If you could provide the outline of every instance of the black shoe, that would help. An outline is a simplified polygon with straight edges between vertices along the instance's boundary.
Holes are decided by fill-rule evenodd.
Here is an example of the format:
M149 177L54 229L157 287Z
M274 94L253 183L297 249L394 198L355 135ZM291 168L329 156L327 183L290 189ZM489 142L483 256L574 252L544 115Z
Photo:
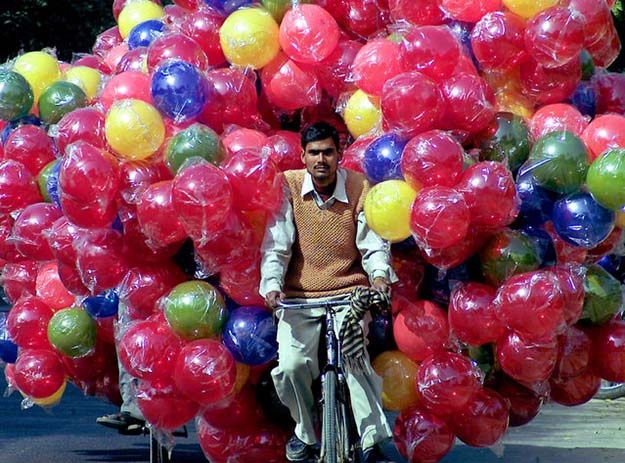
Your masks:
M119 413L102 416L96 419L97 423L110 428L116 429L120 434L129 435L136 435L144 432L145 424L145 420L140 419L133 416L127 412L123 412Z
M306 462L313 458L315 450L315 446L306 444L302 441L294 434L287 442L286 445L286 457L288 461L293 462Z
M366 448L363 452L363 463L399 463L403 460L397 451L394 445L390 439L389 440L378 443L371 447Z

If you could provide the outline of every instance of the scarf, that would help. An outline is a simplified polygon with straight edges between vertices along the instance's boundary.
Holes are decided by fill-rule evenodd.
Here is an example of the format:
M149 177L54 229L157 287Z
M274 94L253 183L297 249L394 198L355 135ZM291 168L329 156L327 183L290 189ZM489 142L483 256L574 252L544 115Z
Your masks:
M369 307L376 306L383 310L390 307L390 296L386 293L364 287L356 287L352 292L350 298L350 306L345 316L339 331L339 338L341 341L341 352L344 364L352 371L366 371L365 356L365 347L364 334L360 323Z

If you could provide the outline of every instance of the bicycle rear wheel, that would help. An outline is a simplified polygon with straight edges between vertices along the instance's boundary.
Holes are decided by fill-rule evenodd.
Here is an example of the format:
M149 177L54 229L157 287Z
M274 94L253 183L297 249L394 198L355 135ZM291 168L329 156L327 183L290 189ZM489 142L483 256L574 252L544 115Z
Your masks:
M337 463L339 445L338 444L338 423L339 419L337 411L337 399L336 395L338 380L336 372L331 369L325 373L323 380L323 411L322 434L322 461L326 463Z

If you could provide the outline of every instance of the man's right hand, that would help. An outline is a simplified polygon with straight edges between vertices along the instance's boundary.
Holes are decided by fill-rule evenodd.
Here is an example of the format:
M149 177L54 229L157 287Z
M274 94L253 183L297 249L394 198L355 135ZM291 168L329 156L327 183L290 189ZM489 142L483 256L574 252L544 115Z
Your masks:
M285 299L285 294L279 291L271 291L266 294L265 299L265 303L268 308L275 309L278 305L279 303Z

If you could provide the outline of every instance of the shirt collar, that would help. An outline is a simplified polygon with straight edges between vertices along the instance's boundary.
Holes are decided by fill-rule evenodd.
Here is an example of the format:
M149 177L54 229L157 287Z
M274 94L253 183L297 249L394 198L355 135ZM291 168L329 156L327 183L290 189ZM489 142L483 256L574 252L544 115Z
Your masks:
M337 168L337 180L333 196L336 200L347 204L349 201L347 197L345 186L347 173L345 169L341 168ZM307 194L311 193L314 189L312 178L309 172L306 170L304 180L302 185L301 196L303 197Z

